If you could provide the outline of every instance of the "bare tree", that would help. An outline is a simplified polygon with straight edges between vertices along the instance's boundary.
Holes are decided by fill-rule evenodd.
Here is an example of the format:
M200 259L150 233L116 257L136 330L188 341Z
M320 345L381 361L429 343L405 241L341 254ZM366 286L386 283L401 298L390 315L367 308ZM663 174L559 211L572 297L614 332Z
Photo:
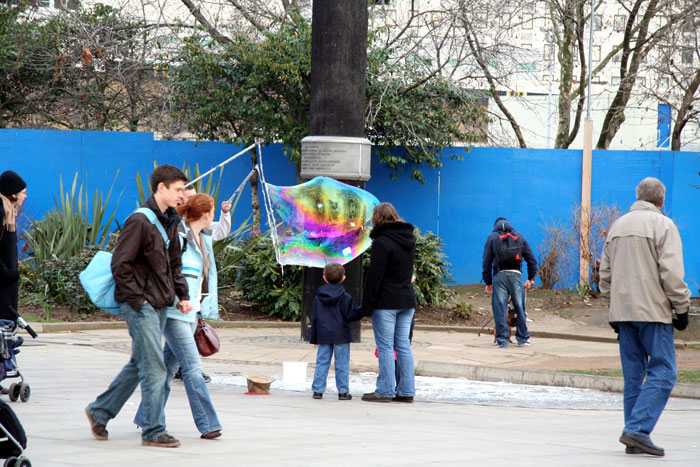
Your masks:
M648 67L654 74L655 78L643 87L647 95L670 106L675 117L671 137L671 149L675 151L680 150L683 142L681 137L685 127L689 122L694 121L700 126L698 103L700 96L700 34L698 30L700 26L700 3L693 0L684 0L685 5L690 4L691 9L684 22L673 28L660 41L654 60L650 60Z

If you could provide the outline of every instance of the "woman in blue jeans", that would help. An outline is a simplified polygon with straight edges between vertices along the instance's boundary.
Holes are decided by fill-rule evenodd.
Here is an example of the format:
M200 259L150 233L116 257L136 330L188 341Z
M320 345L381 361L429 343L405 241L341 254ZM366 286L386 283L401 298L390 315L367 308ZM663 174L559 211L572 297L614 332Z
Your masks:
M182 377L195 423L203 439L213 439L220 436L222 428L213 405L201 371L201 361L194 338L194 332L197 322L198 312L206 319L218 319L217 276L211 236L201 232L212 224L215 213L215 203L211 196L204 194L196 194L184 205L177 208L178 214L184 218L178 231L182 245L182 273L188 284L190 299L193 310L185 315L174 307L169 308L164 333L166 343L163 353L167 374L165 386L165 397L166 403L170 390L170 384L178 368L182 369ZM141 405L133 421L141 427L142 415Z
M362 315L372 315L372 323L378 352L379 368L376 391L362 395L362 400L373 402L412 402L415 394L414 363L409 336L411 325L415 310L416 300L412 282L416 241L413 234L414 226L402 220L391 203L382 203L375 207L372 218L373 228L370 234L372 241L371 257L363 294ZM398 385L396 383L396 367L400 373ZM393 359L396 350L397 360Z

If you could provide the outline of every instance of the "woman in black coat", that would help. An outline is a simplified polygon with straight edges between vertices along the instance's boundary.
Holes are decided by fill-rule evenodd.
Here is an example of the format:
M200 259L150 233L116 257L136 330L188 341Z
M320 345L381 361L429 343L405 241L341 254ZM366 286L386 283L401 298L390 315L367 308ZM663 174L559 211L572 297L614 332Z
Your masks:
M21 206L27 196L26 184L20 176L9 169L0 175L0 319L9 320L16 323L18 316L18 284L19 280L16 225L16 209Z
M373 226L370 236L373 240L371 254L371 258L364 289L362 308L363 315L371 315L374 334L378 351L379 371L375 392L362 395L364 401L384 402L412 402L415 393L414 372L414 361L409 338L411 323L415 312L416 300L412 282L416 241L413 233L414 225L403 221L390 203L382 203L375 207L372 220ZM398 365L400 375L398 388L396 384L396 365ZM393 359L396 350L397 360Z

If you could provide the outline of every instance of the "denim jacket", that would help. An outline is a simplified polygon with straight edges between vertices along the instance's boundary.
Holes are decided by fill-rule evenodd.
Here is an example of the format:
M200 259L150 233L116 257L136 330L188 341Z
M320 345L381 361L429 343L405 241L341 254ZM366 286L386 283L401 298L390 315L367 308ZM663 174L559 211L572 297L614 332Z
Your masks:
M203 280L202 269L202 254L194 241L191 230L184 220L178 228L178 233L183 251L182 256L182 274L186 279L189 291L190 300L193 310L187 314L183 314L175 307L168 308L167 313L168 318L192 322L196 321L198 312L206 319L219 319L217 287L217 274L211 236L202 232L201 237L202 244L209 260L208 283L208 290L202 294L202 284Z

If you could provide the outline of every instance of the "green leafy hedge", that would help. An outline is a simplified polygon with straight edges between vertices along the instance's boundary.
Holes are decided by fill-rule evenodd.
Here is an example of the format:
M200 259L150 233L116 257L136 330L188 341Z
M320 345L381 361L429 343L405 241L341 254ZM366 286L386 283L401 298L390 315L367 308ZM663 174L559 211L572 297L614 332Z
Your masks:
M284 275L277 261L270 236L255 236L242 242L249 253L242 259L235 286L242 292L243 298L257 305L265 312L272 316L278 316L282 319L296 321L301 318L302 288L302 268L298 266L284 266ZM415 234L417 243L414 267L416 278L414 285L419 305L450 306L452 295L446 287L451 279L449 272L450 263L446 259L443 243L438 236L429 231L424 233L416 228ZM363 256L363 267L369 267L369 249Z

